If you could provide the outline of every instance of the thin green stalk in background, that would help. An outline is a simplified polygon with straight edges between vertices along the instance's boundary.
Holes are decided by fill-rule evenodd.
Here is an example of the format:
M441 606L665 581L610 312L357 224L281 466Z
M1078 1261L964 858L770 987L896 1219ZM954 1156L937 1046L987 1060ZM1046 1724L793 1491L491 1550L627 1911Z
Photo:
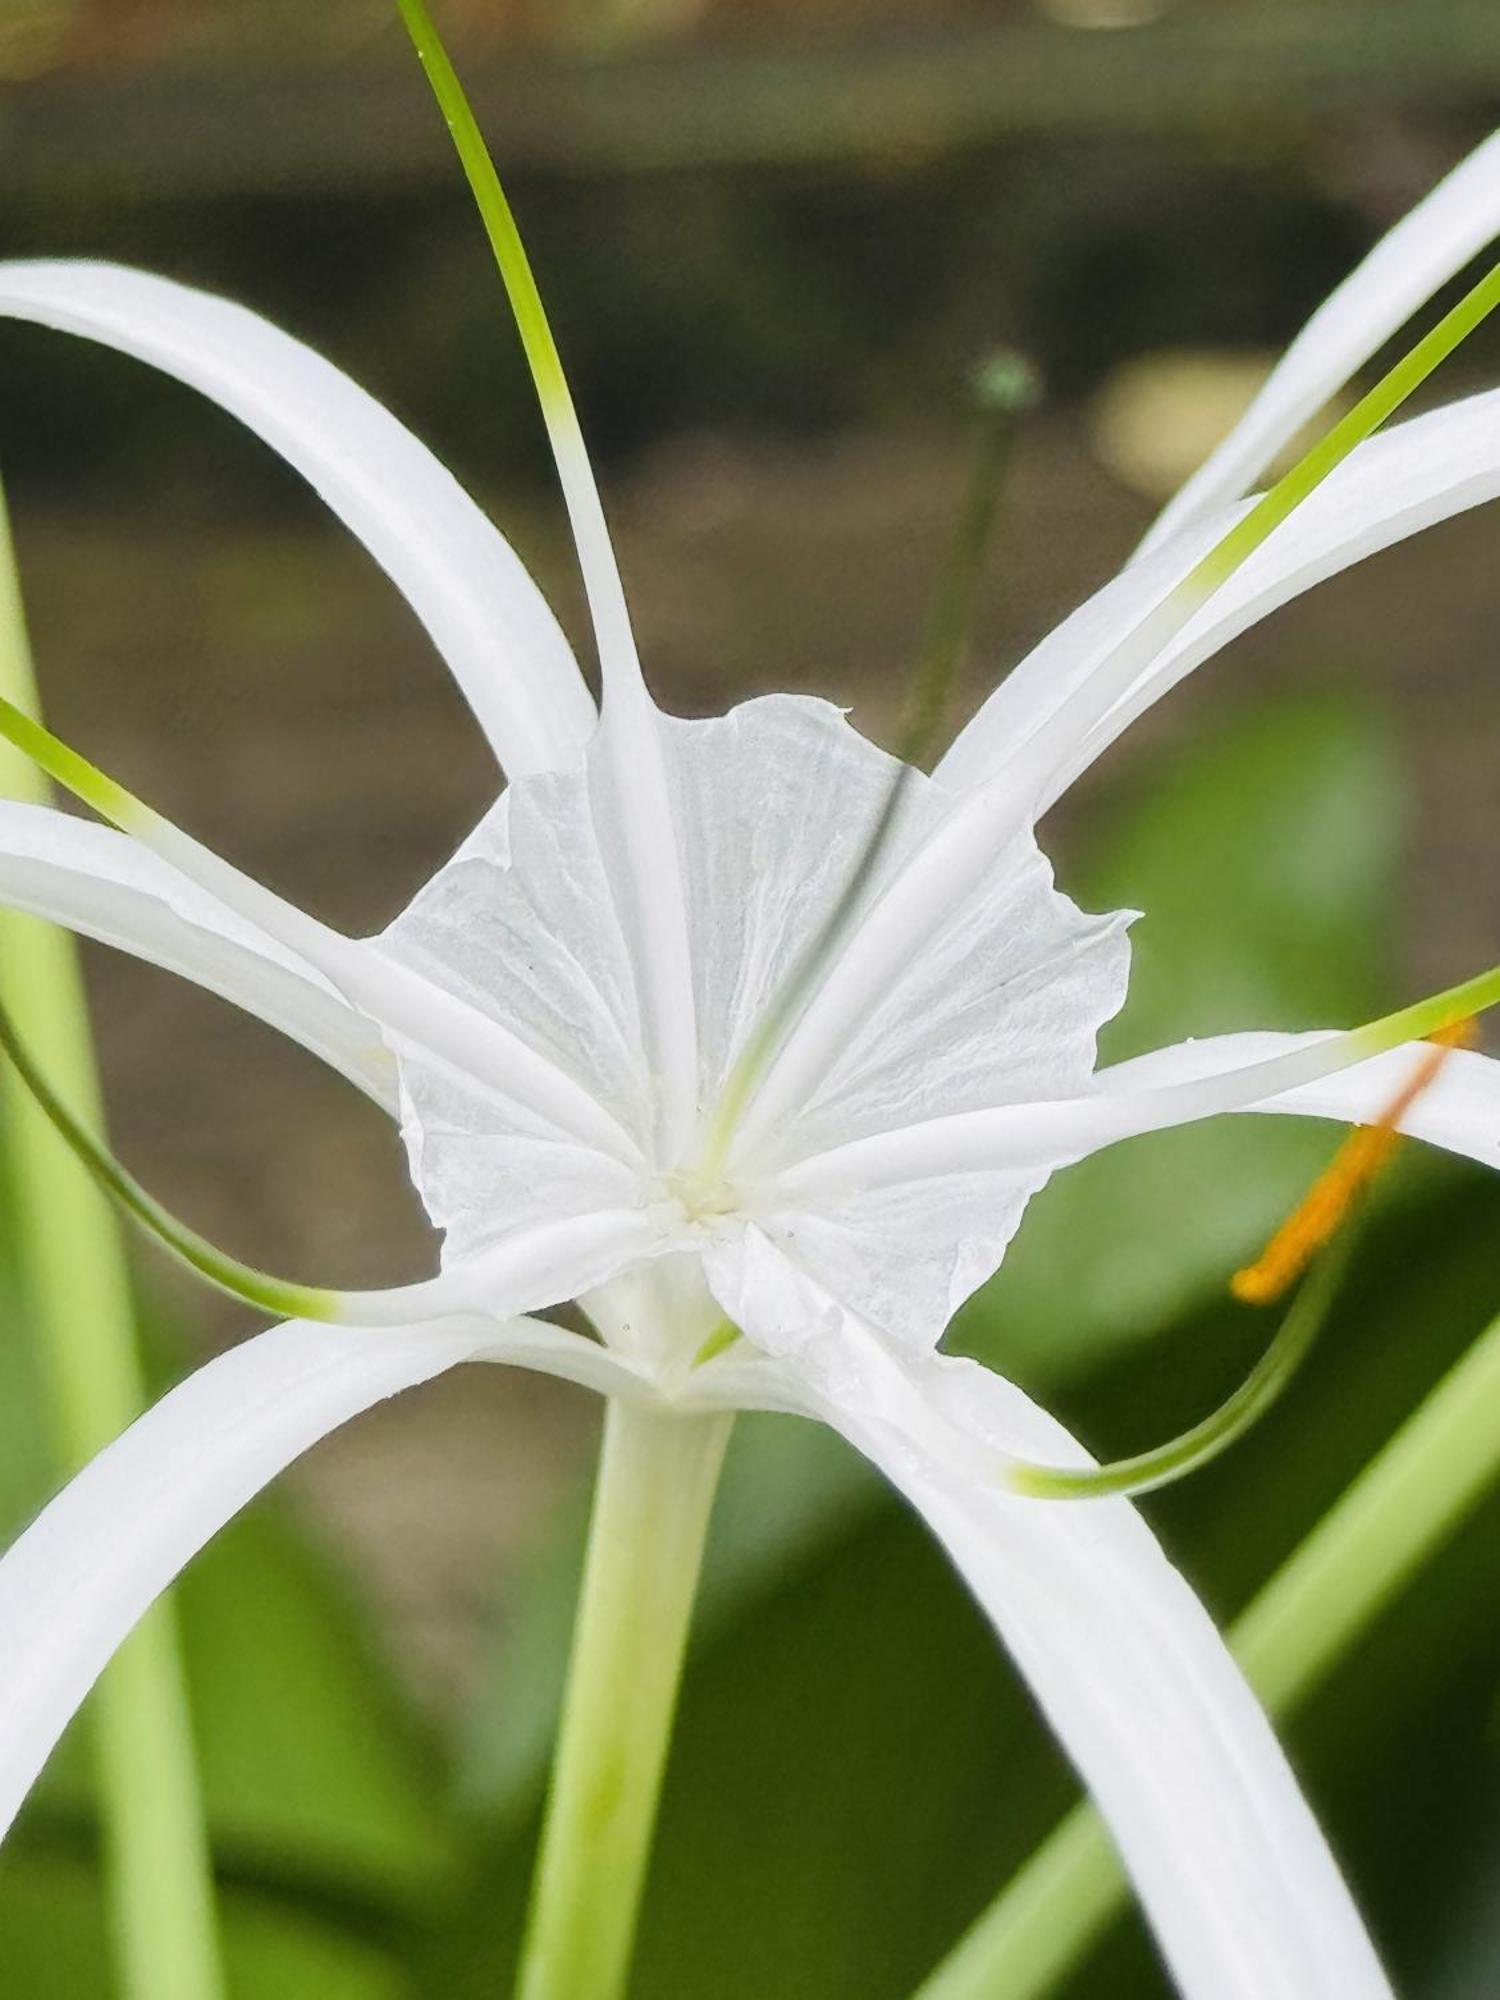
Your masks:
M732 1419L727 1416L683 1416L646 1410L614 1398L608 1408L562 1722L518 1987L519 2000L614 2000L624 1992L707 1526Z
M130 2000L220 2000L224 1994L212 1878L175 1617L163 1599L125 1644L102 1677L92 1705L107 1883L119 1989ZM72 1472L126 1427L143 1407L144 1390L129 1278L118 1226L108 1204L9 1071L0 1082L0 1136L14 1208L18 1277L41 1374L51 1403L59 1471ZM72 940L56 926L10 911L0 913L0 997L47 1068L97 1124L99 1095L85 998ZM37 700L9 526L0 494L0 695L33 713ZM20 752L0 744L0 791L10 798L44 802L47 784Z
M1020 421L1039 399L1039 383L1028 362L1016 352L998 351L977 371L970 385L976 423L973 458L960 510L938 579L917 659L909 677L893 747L897 763L884 800L832 909L806 942L736 1060L717 1102L707 1137L703 1173L710 1182L722 1176L739 1121L827 969L842 950L900 820L917 767L927 767L939 747L953 693L968 654L986 558L1008 483Z
M1496 1318L1262 1590L1230 1632L1231 1644L1259 1695L1273 1713L1285 1713L1309 1693L1500 1476L1500 1320ZM1082 1805L1064 1820L913 1997L923 2000L1044 2000L1103 1932L1126 1899L1125 1880L1096 1812Z

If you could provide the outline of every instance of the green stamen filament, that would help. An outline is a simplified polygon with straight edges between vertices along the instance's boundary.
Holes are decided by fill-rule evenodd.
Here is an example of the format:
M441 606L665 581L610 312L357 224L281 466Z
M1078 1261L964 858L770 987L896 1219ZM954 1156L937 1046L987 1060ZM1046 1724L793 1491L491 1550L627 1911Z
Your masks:
M1043 786L1054 771L1056 745L1074 743L1078 732L1076 709L1093 707L1096 723L1133 684L1136 677L1297 508L1428 379L1438 366L1500 305L1500 267L1495 266L1319 440L1252 507L1128 633L1097 666L1077 694L1063 704L1023 751L1027 771L1035 770Z
M1244 1381L1211 1415L1170 1442L1143 1453L1090 1468L1073 1469L1020 1462L1007 1468L1006 1482L1022 1495L1042 1499L1082 1499L1141 1494L1172 1484L1209 1464L1247 1433L1274 1404L1297 1371L1326 1322L1350 1256L1353 1237L1347 1235L1322 1257L1299 1289L1271 1345Z
M956 681L968 652L985 560L1011 468L1019 421L1039 400L1039 383L1030 365L1020 354L996 353L975 373L970 391L977 420L974 453L967 489L929 610L923 643L909 680L894 752L903 766L925 766L937 747Z
M455 146L499 270L537 396L574 533L601 656L608 650L634 683L639 677L628 613L578 417L536 280L511 206L462 85L423 0L397 0L402 19Z
M33 1061L8 1012L0 1006L0 1047L55 1130L101 1187L141 1227L180 1261L236 1300L279 1317L332 1320L343 1317L339 1293L283 1281L229 1256L166 1210L74 1116Z
M0 696L0 734L57 783L121 830L147 835L160 822L151 809L52 732L6 698Z
M1270 1304L1311 1264L1313 1275L1304 1282L1274 1341L1250 1375L1215 1413L1164 1446L1111 1464L1078 1470L1020 1463L1009 1473L1009 1484L1035 1498L1077 1498L1144 1493L1175 1482L1216 1458L1259 1420L1290 1382L1327 1318L1351 1252L1347 1222L1399 1142L1402 1120L1439 1074L1452 1049L1473 1043L1473 1021L1466 1017L1437 1036L1377 1119L1356 1128L1257 1261L1236 1273L1230 1285L1235 1297L1249 1304ZM1335 1247L1315 1262L1331 1242Z
M560 357L513 212L460 81L423 0L398 0L402 18L453 140L495 256L549 431L555 421L568 424L575 436L578 426Z
M1407 1041L1430 1040L1461 1028L1466 1020L1500 1004L1500 965L1496 965L1453 987L1413 1003L1351 1032L1349 1042L1358 1052L1356 1060L1380 1054Z

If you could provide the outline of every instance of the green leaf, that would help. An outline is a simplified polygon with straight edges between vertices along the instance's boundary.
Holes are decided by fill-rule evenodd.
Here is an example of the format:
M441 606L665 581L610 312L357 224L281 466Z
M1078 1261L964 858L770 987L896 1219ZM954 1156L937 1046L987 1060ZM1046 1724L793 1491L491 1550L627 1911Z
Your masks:
M449 1886L456 1855L439 1766L381 1674L342 1580L294 1534L274 1502L260 1502L228 1527L190 1567L177 1588L204 1796L219 1865L270 1883L289 1883L364 1907L421 1909ZM85 1732L70 1731L38 1789L32 1811L43 1820L75 1823L92 1817L92 1779ZM5 1883L0 1876L0 1928L5 1922Z
M100 1889L94 1868L79 1858L54 1853L9 1857L0 1912L0 1992L49 2000L97 2000L111 1990L110 1957ZM223 1896L224 1942L233 2000L405 2000L406 1982L383 1950L308 1914L251 1891L234 1887Z
M233 1524L187 1573L180 1588L182 1624L202 1751L204 1785L216 1849L233 1866L374 1902L421 1908L444 1887L455 1859L438 1761L382 1671L346 1581L296 1534L274 1502L259 1504Z

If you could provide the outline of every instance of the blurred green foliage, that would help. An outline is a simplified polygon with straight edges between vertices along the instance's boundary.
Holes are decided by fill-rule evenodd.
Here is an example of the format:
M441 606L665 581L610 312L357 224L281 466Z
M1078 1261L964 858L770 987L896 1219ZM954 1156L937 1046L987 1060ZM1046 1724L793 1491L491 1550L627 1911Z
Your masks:
M810 1425L742 1419L716 1520L634 1986L642 2000L775 1995L798 2000L900 2000L1071 1800L1072 1782L989 1634L928 1540L839 1444ZM188 1572L181 1604L237 2000L457 2000L502 1991L519 1926L579 1562L583 1494L560 1517L501 1611L483 1698L451 1757L424 1736L389 1684L348 1590L271 1499L256 1505ZM1075 872L1087 901L1143 904L1137 989L1110 1053L1174 1032L1351 1017L1383 998L1398 789L1384 732L1366 716L1312 701L1250 717L1120 802ZM962 1316L963 1343L1020 1376L1104 1451L1131 1449L1177 1429L1224 1393L1266 1336L1260 1320L1224 1300L1221 1280L1329 1150L1322 1127L1246 1120L1136 1145L1058 1181L1038 1200L1011 1266ZM1381 1623L1291 1732L1296 1753L1410 1995L1479 2000L1500 1982L1499 1623L1489 1553L1500 1517L1497 1499ZM1500 1195L1478 1175L1427 1160L1402 1169L1321 1352L1287 1401L1248 1443L1152 1510L1216 1611L1232 1615L1495 1309ZM76 1730L29 1809L0 1876L0 1991L76 2000L108 1991L86 1765ZM0 1526L13 1531L50 1484L23 1331L14 1316L0 1355ZM1145 2000L1165 1987L1133 1920L1068 1989L1073 2000Z

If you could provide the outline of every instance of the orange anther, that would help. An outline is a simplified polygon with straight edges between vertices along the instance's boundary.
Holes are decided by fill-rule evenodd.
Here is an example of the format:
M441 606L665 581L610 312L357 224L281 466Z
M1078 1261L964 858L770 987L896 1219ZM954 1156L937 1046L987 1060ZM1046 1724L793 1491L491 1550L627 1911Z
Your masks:
M1409 1077L1375 1122L1357 1128L1340 1148L1327 1169L1316 1180L1300 1204L1276 1232L1257 1261L1237 1272L1230 1282L1233 1296L1246 1304L1270 1304L1285 1293L1337 1231L1359 1197L1396 1149L1401 1122L1417 1099L1431 1086L1453 1048L1471 1046L1476 1038L1474 1022L1465 1018L1435 1033Z

